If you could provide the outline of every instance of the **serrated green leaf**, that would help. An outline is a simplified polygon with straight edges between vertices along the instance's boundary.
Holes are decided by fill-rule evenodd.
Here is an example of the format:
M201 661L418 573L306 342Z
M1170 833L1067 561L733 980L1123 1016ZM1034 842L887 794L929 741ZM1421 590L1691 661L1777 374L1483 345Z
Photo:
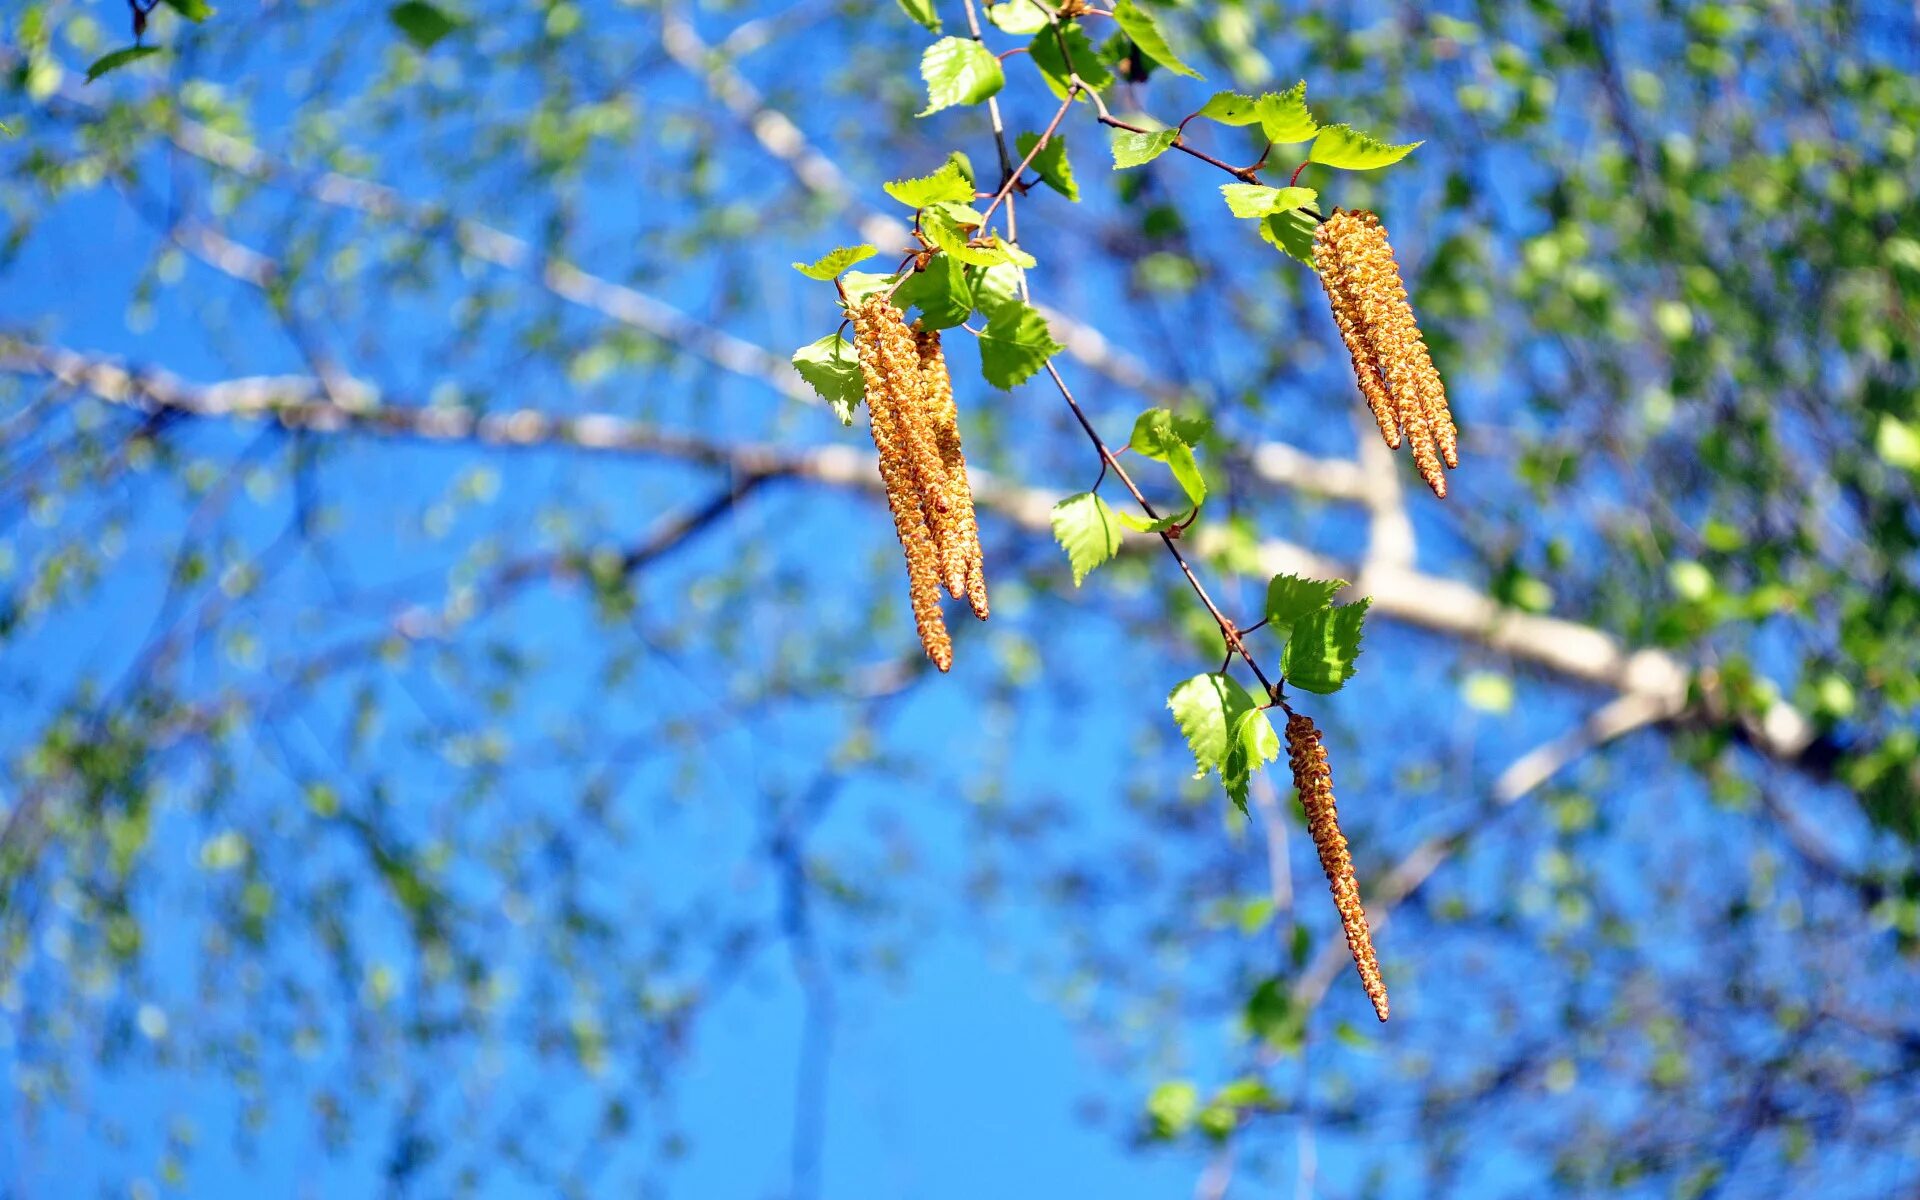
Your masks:
M1301 619L1312 613L1329 607L1338 591L1347 585L1346 581L1305 579L1291 574L1277 574L1271 578L1268 586L1264 616L1283 640Z
M989 383L1004 390L1011 389L1040 370L1051 356L1065 348L1052 338L1045 319L1030 306L1016 301L1001 306L990 318L979 339L983 374Z
M110 72L142 59L162 53L162 49L156 46L140 45L114 51L98 59L88 68L84 81L90 83Z
M165 0L168 6L185 19L197 23L202 22L214 15L216 10L203 0Z
M942 329L954 327L965 321L972 311L973 299L962 262L945 253L933 256L925 268L909 276L896 293L893 301L903 310L917 308L919 322L927 329Z
M933 0L897 0L900 8L908 17L932 32L937 33L941 30L941 22L934 8Z
M1417 142L1393 146L1343 124L1321 129L1309 153L1309 161L1337 168L1351 170L1371 170L1397 162L1423 143Z
M845 292L848 303L857 303L876 291L882 291L892 286L898 278L897 274L849 271L840 278L840 289Z
M1315 136L1319 126L1305 104L1306 85L1304 79L1285 92L1264 94L1255 102L1257 118L1267 139L1277 145L1292 144L1305 141Z
M857 246L836 248L810 264L795 262L793 268L809 278L824 281L834 279L853 265L873 256L877 251L873 245L863 243Z
M1114 130L1111 143L1115 169L1125 169L1145 164L1158 157L1171 147L1180 134L1175 130L1169 129L1142 133L1125 130Z
M1237 218L1261 218L1284 211L1303 207L1317 203L1317 193L1314 189L1299 187L1271 187L1263 185L1238 183L1222 185L1221 191L1230 209Z
M424 0L406 0L388 9L389 20L417 50L425 52L464 24L463 20Z
M975 308L991 321L1006 307L1020 303L1019 292L1020 271L1009 262L988 267L968 267L967 274Z
M1169 467L1191 503L1197 505L1203 501L1207 493L1206 485L1190 446L1181 435L1172 412L1163 408L1153 408L1139 414L1129 438L1130 448L1148 458L1163 462Z
M951 157L939 169L925 176L893 181L882 185L887 194L908 207L917 209L939 202L969 202L976 196L972 178L964 173L960 162Z
M1079 193L1067 153L1064 135L1055 133L1033 158L1031 165L1049 187L1074 202L1079 201ZM1038 141L1038 135L1023 131L1016 140L1019 155L1023 160Z
M1112 511L1096 493L1084 492L1064 499L1054 506L1050 517L1054 537L1067 553L1077 588L1091 571L1114 556L1121 544L1121 527Z
M1029 46L1030 55L1056 97L1064 98L1067 94L1071 73L1059 45L1063 41L1082 82L1096 91L1103 90L1112 83L1112 74L1099 57L1091 42L1076 23L1061 27L1048 27L1038 32Z
M1152 14L1140 8L1130 0L1120 0L1112 9L1113 19L1145 56L1174 73L1197 79L1203 78L1199 72L1187 65L1173 50Z
M1259 228L1263 240L1311 267L1314 262L1314 233L1317 223L1311 216L1298 208L1269 216L1260 221Z
M1046 12L1028 0L1003 0L987 7L986 14L990 22L1004 32L1013 35L1033 34L1046 27L1050 22Z
M791 360L798 373L831 407L844 425L851 425L853 410L864 397L864 380L852 342L836 332L796 350Z
M1154 519L1150 519L1124 510L1116 513L1117 518L1130 529L1143 533L1159 534L1170 530L1177 526L1186 526L1198 512L1197 508L1190 508L1182 512Z
M1280 740L1272 725L1268 712L1255 707L1239 715L1232 728L1227 749L1221 765L1221 779L1230 797L1242 811L1246 811L1248 786L1253 772L1279 757L1281 750Z
M1354 673L1362 635L1364 619L1370 600L1356 602L1307 614L1296 623L1288 639L1282 662L1282 672L1288 683L1311 692L1328 694L1339 690Z
M952 106L978 103L997 93L1004 84L1004 74L999 60L980 43L969 38L945 37L930 45L922 55L921 74L928 90L928 106L917 115L923 117Z
M971 245L972 231L978 227L981 215L966 206L948 203L928 205L922 212L921 229L928 239L943 252L966 265L985 266L1014 261L998 247L1005 245L997 240L985 246Z
M1254 98L1230 91L1215 93L1199 111L1198 115L1225 125L1237 127L1258 123L1260 119L1257 102Z
M1242 715L1255 708L1255 702L1243 687L1226 674L1195 675L1175 687L1169 695L1167 703L1195 758L1197 778L1221 767L1226 757L1232 735Z

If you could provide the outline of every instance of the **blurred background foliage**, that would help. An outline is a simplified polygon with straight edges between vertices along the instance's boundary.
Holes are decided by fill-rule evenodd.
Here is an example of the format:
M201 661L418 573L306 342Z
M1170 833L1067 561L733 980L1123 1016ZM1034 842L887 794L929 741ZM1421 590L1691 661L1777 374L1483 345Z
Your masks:
M1426 145L1392 171L1317 179L1325 203L1382 212L1452 395L1466 462L1442 506L1376 458L1318 285L1229 216L1207 171L1175 155L1115 177L1101 129L1077 113L1064 127L1083 202L1036 192L1018 208L1039 295L1078 332L1061 364L1113 440L1149 402L1205 413L1217 518L1196 550L1238 611L1255 610L1277 538L1368 580L1559 622L1437 621L1376 609L1358 679L1321 707L1364 893L1386 900L1380 945L1397 1015L1377 1032L1349 975L1303 988L1337 932L1283 781L1242 821L1188 772L1161 697L1218 655L1217 636L1159 555L1129 554L1078 589L1016 488L1080 491L1095 474L1080 433L1041 390L960 385L970 449L1001 490L984 519L996 617L962 636L952 678L923 677L883 508L834 464L863 443L799 390L783 359L838 319L826 295L785 266L870 229L885 181L993 150L977 109L916 120L923 30L891 5L494 0L233 4L196 23L161 7L144 35L163 51L84 83L86 66L131 40L120 3L29 0L0 24L0 690L0 1009L19 1179L59 1178L33 1144L118 1147L86 1167L101 1188L300 1152L337 1160L346 1191L669 1190L683 1157L745 1134L677 1113L680 1077L729 1038L713 1014L731 992L789 980L804 1020L777 1074L794 1126L751 1135L794 1141L791 1193L815 1192L837 997L880 1004L938 938L981 938L1087 1032L1080 1117L1144 1154L1191 1164L1202 1194L1294 1184L1331 1195L1596 1193L1887 1196L1915 1186L1920 1070L1920 634L1920 12L1890 3L1227 3L1159 8L1210 83L1151 77L1115 103L1176 122L1217 87L1307 86L1324 117ZM1684 703L1609 727L1659 661L1685 667ZM1039 127L1053 103L1021 57L1009 59L1009 131ZM1211 131L1218 154L1251 161L1243 131ZM1510 779L1543 753L1555 770L1516 795ZM1362 482L1317 487L1301 454Z

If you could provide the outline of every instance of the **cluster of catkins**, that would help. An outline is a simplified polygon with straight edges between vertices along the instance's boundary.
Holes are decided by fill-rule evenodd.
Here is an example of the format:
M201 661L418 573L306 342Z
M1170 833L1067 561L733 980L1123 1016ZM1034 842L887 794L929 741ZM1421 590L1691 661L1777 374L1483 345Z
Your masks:
M1448 488L1442 466L1458 468L1457 439L1444 388L1417 323L1384 229L1374 212L1338 210L1315 231L1315 268L1329 296L1334 318L1351 356L1356 378L1388 447L1398 450L1404 433L1421 476L1437 497L1445 498Z
M957 410L938 332L907 327L900 310L877 294L851 306L850 312L882 478L907 565L912 606L920 639L929 658L943 673L952 667L952 642L943 618L938 592L943 584L955 599L964 597L981 621L990 615L978 528L959 432Z
M1319 731L1307 715L1289 712L1286 734L1293 780L1307 818L1308 827L1333 896L1358 973L1379 1020L1387 1021L1389 1013L1388 998L1378 965L1347 844L1339 828L1331 772Z

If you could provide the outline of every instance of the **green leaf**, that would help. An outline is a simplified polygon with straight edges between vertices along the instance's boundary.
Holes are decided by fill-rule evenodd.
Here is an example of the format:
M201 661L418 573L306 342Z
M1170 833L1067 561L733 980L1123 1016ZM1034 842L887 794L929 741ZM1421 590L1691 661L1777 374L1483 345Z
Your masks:
M1121 528L1112 511L1096 493L1084 492L1061 500L1052 510L1051 521L1054 537L1067 553L1077 588L1092 570L1113 557L1121 546Z
M1169 129L1143 133L1117 129L1112 136L1112 151L1115 169L1124 169L1142 165L1158 157L1171 147L1179 136L1178 130Z
M897 0L900 8L908 17L923 26L931 32L938 33L941 29L941 22L935 10L932 0Z
M1257 123L1260 119L1257 100L1229 90L1214 94L1196 115L1230 126L1238 127Z
M1309 161L1337 168L1351 170L1371 170L1397 162L1423 142L1391 145L1344 125L1336 125L1320 130L1309 153Z
M1282 638L1288 637L1296 624L1304 617L1329 607L1335 594L1348 584L1343 580L1322 580L1306 579L1289 574L1277 574L1269 581L1264 616Z
M1230 209L1237 218L1262 218L1273 214L1317 203L1317 193L1314 189L1299 187L1271 187L1263 185L1238 183L1221 185L1221 191Z
M1197 506L1207 495L1206 485L1190 446L1180 434L1173 413L1163 408L1154 408L1145 411L1137 418L1128 442L1131 448L1145 457L1163 462L1169 467L1191 502Z
M810 264L795 262L793 268L809 278L824 281L834 279L853 265L873 256L877 251L873 245L863 243L857 246L836 248Z
M1114 20L1144 55L1174 73L1197 79L1203 78L1198 72L1189 66L1175 53L1152 15L1128 0L1121 0L1113 6L1112 15Z
M1079 201L1079 193L1067 153L1064 135L1055 133L1033 158L1031 165L1049 187L1074 202ZM1038 141L1038 135L1024 131L1015 139L1020 157L1024 159Z
M1875 431L1875 452L1881 460L1898 469L1909 471L1920 470L1920 429L1890 414L1882 414Z
M975 104L997 93L1005 83L1000 61L980 43L969 38L945 37L929 46L922 56L921 74L928 91L928 106L917 115L923 117L952 106Z
M1299 620L1289 636L1282 660L1282 673L1289 683L1311 692L1326 694L1338 691L1355 672L1365 614L1370 600L1361 601L1308 614Z
M1184 1080L1159 1084L1146 1100L1146 1111L1153 1136L1165 1140L1178 1139L1192 1126L1200 1110L1199 1094L1195 1085Z
M1263 94L1256 103L1256 113L1264 135L1270 141L1277 145L1293 144L1313 138L1319 126L1305 104L1306 83L1302 81L1284 92Z
M970 268L967 272L972 293L972 305L992 322L1007 306L1020 304L1019 293L1020 270L1009 262L982 268Z
M1259 227L1262 238L1287 254L1310 266L1314 264L1314 232L1317 224L1313 218L1302 210L1295 209L1269 216L1262 220Z
M99 58L87 69L85 82L90 83L102 76L121 67L162 52L159 46L138 45L114 51Z
M840 278L840 287L846 294L848 303L857 303L877 291L881 291L891 287L898 278L897 274L850 271Z
M1247 809L1247 795L1252 773L1280 756L1281 744L1267 711L1256 707L1240 714L1232 728L1228 745L1221 767L1221 778L1228 795L1244 813Z
M1300 1049L1304 1039L1305 1015L1294 1006L1290 991L1278 977L1272 977L1259 984L1249 999L1244 1014L1249 1033L1258 1041L1279 1052L1292 1053Z
M1061 27L1049 27L1040 31L1029 45L1030 55L1055 96L1064 98L1067 93L1071 75L1060 47L1062 40L1081 81L1094 90L1103 90L1112 83L1112 74L1099 57L1091 42L1076 23Z
M1197 779L1222 766L1227 754L1231 737L1243 715L1255 708L1255 702L1242 686L1227 675L1209 673L1192 677L1175 687L1169 695L1167 703L1195 758Z
M1064 348L1052 338L1044 317L1025 303L1013 302L1002 306L991 316L979 339L983 373L989 383L1004 390L1010 389L1039 371L1050 357Z
M388 9L389 20L419 51L427 51L445 37L461 27L464 21L423 0L406 0Z
M1151 519L1125 511L1116 512L1117 518L1130 529L1143 533L1159 534L1173 529L1176 525L1185 527L1197 512L1197 508L1192 508L1181 512L1155 519Z
M987 17L996 27L1008 34L1021 35L1033 34L1047 27L1050 22L1047 13L1029 0L1001 0L1003 2L989 5L986 10Z
M970 202L975 196L974 182L957 157L951 157L941 167L929 175L890 182L883 185L888 195L909 207L917 209L939 202Z
M216 10L203 0L165 0L168 6L185 19L197 23L202 22L215 14Z
M864 396L864 379L852 343L836 332L796 350L791 360L798 373L833 409L844 425L851 425L853 410Z
M940 250L971 266L991 266L1007 262L1022 267L1033 267L1036 261L1031 256L995 235L985 238L986 245L971 244L982 219L980 214L969 207L949 202L928 205L922 212L921 230Z
M966 278L964 264L950 255L940 254L933 257L925 268L910 275L895 294L895 303L903 310L918 307L920 324L929 329L951 328L964 322L973 309L973 297Z

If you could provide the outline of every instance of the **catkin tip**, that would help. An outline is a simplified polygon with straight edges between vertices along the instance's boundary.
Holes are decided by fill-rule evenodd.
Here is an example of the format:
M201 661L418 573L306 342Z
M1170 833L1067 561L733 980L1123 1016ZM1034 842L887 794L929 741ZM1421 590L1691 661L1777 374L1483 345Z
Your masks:
M1319 731L1305 714L1290 713L1285 729L1293 780L1307 818L1308 827L1326 877L1362 984L1380 1022L1388 1020L1389 1004L1346 842L1339 829L1331 772Z

